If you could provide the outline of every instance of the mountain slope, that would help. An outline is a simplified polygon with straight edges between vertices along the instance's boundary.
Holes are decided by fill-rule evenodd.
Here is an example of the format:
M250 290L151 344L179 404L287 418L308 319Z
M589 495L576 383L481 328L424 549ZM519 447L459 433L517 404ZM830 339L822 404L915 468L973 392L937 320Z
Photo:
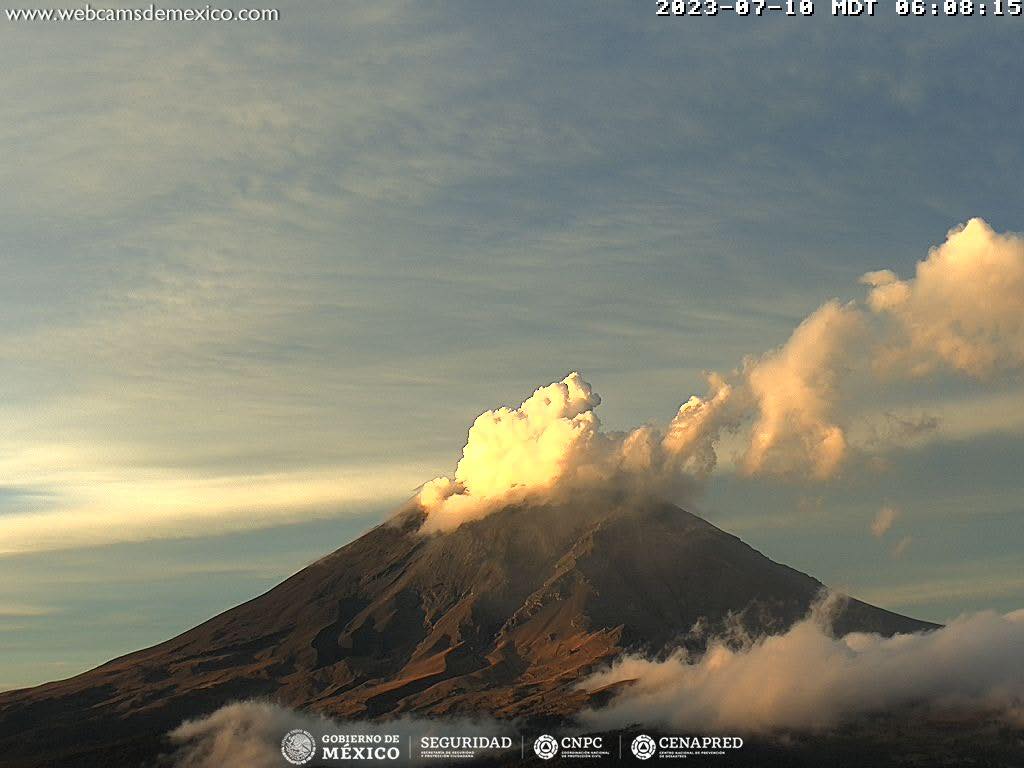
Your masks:
M712 632L737 627L754 634L781 631L805 614L823 586L813 578L764 557L737 538L672 505L653 501L624 503L592 498L560 506L513 506L441 536L419 536L420 512L411 509L303 570L260 597L228 611L165 643L125 656L71 679L0 695L0 747L12 765L46 764L62 753L79 765L102 764L114 748L122 765L127 756L151 757L162 734L185 718L207 713L231 700L257 696L339 717L377 717L406 712L428 715L487 712L499 717L565 717L586 704L586 694L573 688L582 675L627 649L659 650L677 642L700 648L702 635L689 631L697 624ZM836 631L908 632L934 627L851 599L836 620Z

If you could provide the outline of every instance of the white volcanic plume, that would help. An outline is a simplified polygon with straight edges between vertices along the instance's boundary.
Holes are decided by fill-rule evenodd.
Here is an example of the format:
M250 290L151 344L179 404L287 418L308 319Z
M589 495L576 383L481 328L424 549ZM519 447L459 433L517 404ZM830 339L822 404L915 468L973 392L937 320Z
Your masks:
M872 287L868 300L871 311L894 320L896 344L878 355L879 366L919 376L944 367L976 377L987 377L1000 370L1015 369L1024 365L1024 238L1013 234L996 234L983 219L974 218L962 227L951 231L944 245L932 250L926 260L918 263L914 280L900 280L892 271L884 270L869 273L861 279Z
M664 493L691 486L712 471L717 463L716 446L723 431L747 427L737 467L745 473L778 475L821 481L837 474L852 454L867 452L871 445L851 445L848 399L854 387L862 400L880 400L894 375L914 377L943 372L985 378L1024 366L1024 238L997 234L982 220L973 218L918 264L915 278L901 280L889 269L867 273L861 280L870 286L866 306L829 300L807 317L781 347L745 361L730 375L710 374L708 395L689 398L666 426L644 426L625 433L604 433L595 410L602 400L578 372L540 389L516 408L498 408L476 418L453 477L439 477L425 485L417 498L429 514L424 531L448 529L524 496L598 482L617 482L631 488Z
M746 384L756 405L757 413L743 460L744 469L751 474L762 472L777 474L805 473L820 478L833 475L847 454L847 439L842 427L835 422L839 401L839 380L841 371L864 330L863 318L855 306L830 301L806 318L781 348L748 365L745 372Z
M439 477L423 485L418 501L430 512L424 531L447 529L488 513L498 504L513 501L527 494L550 491L557 485L588 484L610 480L658 485L689 476L704 476L715 467L714 444L722 427L726 425L731 388L718 377L711 378L712 393L708 399L690 397L664 431L647 426L625 433L603 433L595 409L601 399L575 371L559 382L540 388L517 408L501 408L483 413L474 422L453 478Z

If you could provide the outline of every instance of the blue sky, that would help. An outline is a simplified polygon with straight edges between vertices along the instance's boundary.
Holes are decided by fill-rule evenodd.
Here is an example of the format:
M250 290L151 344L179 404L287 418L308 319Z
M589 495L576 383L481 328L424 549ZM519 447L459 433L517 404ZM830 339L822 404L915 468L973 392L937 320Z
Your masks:
M12 24L0 25L0 142L0 372L0 688L61 677L173 634L258 592L375 523L426 479L452 471L474 416L579 369L602 395L601 419L612 430L670 417L691 392L703 391L702 370L724 370L783 343L796 325L825 300L862 298L861 273L885 267L905 276L954 227L980 215L998 232L1022 230L1020 18L898 19L886 9L872 19L814 18L656 18L653 3L309 3L285 5L280 22L259 24ZM941 420L932 438L892 457L884 475L852 472L829 484L744 478L727 471L714 478L695 509L778 559L883 605L929 619L1021 604L1023 389L1018 375L980 387L949 378L906 387L897 398ZM867 529L884 504L900 509L890 534L878 541ZM900 558L891 549L902 536L912 539Z

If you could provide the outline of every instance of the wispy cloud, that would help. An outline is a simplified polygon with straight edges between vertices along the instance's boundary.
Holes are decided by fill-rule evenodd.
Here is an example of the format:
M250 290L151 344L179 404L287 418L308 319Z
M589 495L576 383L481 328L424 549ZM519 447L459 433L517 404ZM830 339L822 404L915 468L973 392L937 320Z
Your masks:
M881 538L890 530L898 514L898 510L894 507L890 505L885 505L876 514L869 527L872 535L876 538Z
M61 505L49 510L3 515L0 555L101 545L114 542L204 536L283 524L296 521L358 513L389 506L410 495L427 470L422 466L396 465L383 470L348 467L316 471L200 478L186 472L118 470L62 472L57 478L64 495Z
M891 549L891 556L895 559L899 559L903 557L909 548L913 540L911 536L907 535L901 538Z
M857 596L867 601L900 609L911 609L934 604L955 602L982 604L989 604L995 600L1020 596L1024 591L1024 578L1014 566L1020 563L1012 563L1009 569L988 561L976 565L972 572L959 572L954 576L933 576L916 581L890 584L884 586L857 590Z
M38 605L0 602L0 619L39 617L48 615L53 612L53 608Z

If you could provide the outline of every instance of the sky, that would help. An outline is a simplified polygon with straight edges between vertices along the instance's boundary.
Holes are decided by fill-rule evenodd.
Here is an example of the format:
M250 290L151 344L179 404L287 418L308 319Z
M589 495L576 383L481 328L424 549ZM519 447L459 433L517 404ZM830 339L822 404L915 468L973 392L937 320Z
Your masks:
M652 3L525 3L415 2L286 4L277 23L14 23L0 17L0 189L0 690L61 678L170 636L258 593L376 524L428 479L453 472L474 417L578 370L601 396L600 419L612 431L671 417L689 395L705 392L704 370L726 371L781 344L823 301L864 299L860 275L884 268L907 278L952 229L980 216L997 232L1024 231L1020 18L900 18L881 8L875 18L832 18L823 3L813 18L659 18ZM884 472L852 467L835 480L749 477L726 459L690 508L774 558L884 607L939 622L978 609L1023 606L1024 380L1012 372L981 384L951 375L903 384L889 394L901 411L932 424L925 438L887 454Z

